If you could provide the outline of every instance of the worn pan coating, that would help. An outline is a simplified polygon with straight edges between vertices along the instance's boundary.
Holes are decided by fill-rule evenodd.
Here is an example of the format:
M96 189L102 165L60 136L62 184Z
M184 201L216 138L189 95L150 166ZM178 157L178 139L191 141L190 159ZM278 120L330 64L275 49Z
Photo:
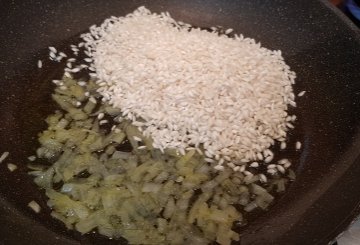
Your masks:
M32 155L37 146L35 137L39 131L45 128L44 117L54 109L50 99L51 87L49 80L61 73L45 59L48 46L63 46L94 23L98 24L111 15L124 15L143 5L156 12L168 11L177 19L202 27L221 25L258 40L266 47L272 49L281 49L287 62L298 75L295 91L307 90L306 95L298 101L296 112L299 117L296 131L292 134L303 142L303 151L296 158L298 178L269 212L260 215L243 230L240 244L274 244L278 245L315 244L326 244L344 230L359 213L360 189L360 137L359 133L360 111L360 35L357 29L326 1L278 0L206 0L181 1L177 0L132 0L103 1L97 0L2 0L0 6L0 123L1 151L10 151L9 161L20 166L13 174L8 171L5 164L0 165L0 244L55 244L118 244L119 241L109 240L94 234L81 236L77 233L66 230L62 224L49 217L44 194L40 192L26 173L26 157ZM26 205L30 200L36 200L43 208L40 214L33 213ZM46 65L42 70L37 69L36 64L41 57Z

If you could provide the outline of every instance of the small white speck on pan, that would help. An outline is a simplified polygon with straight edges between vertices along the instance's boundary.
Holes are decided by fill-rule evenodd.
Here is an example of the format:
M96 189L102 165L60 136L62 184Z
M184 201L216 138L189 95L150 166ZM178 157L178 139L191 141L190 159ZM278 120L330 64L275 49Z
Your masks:
M266 183L267 182L267 178L264 174L260 174L259 177L261 182Z
M28 207L30 207L35 213L39 213L41 211L41 207L40 206L36 201L32 200L32 201L28 203Z
M301 97L305 95L306 91L300 91L302 92L298 93L298 97Z
M39 59L37 65L40 70L42 67L42 61L40 60Z
M296 102L291 100L289 100L289 103L292 107L296 107Z
M9 164L8 162L7 167L11 173L12 172L14 171L18 168L17 165L10 163Z
M29 161L35 161L36 160L36 156L34 155L30 156L28 158Z
M55 47L49 47L49 49L52 53L56 53L57 51Z
M225 33L227 35L231 33L232 31L233 33L233 29L230 28L226 30Z
M100 122L99 120L99 125L103 125L108 123L108 120L101 120Z
M103 119L105 115L104 113L99 113L97 117L99 121L100 120Z
M4 152L0 157L0 164L2 162L8 157L9 153L10 152Z
M72 73L76 73L80 71L82 69L79 67L77 67L71 70Z
M58 54L62 57L67 57L67 55L65 53L61 52Z
M301 142L299 141L297 141L295 145L296 150L300 150L302 146Z

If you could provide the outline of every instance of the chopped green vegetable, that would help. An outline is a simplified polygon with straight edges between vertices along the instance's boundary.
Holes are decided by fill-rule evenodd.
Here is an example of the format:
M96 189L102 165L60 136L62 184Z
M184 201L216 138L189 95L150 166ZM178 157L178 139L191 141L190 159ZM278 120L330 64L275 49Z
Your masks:
M206 244L215 241L221 244L228 244L239 239L239 235L232 230L233 223L245 220L241 212L250 212L256 208L267 209L274 198L268 191L274 189L279 192L284 191L287 180L275 177L268 185L266 189L262 187L258 176L245 175L239 172L233 172L228 169L217 173L210 164L205 161L204 157L193 150L187 151L183 156L173 149L165 149L165 154L154 148L152 140L142 134L138 127L121 118L121 111L98 101L97 86L93 81L89 81L85 89L77 84L76 80L64 78L64 85L69 89L63 90L57 88L53 98L61 109L46 119L48 126L39 136L40 147L37 151L37 157L47 159L53 163L51 167L31 164L31 172L37 185L46 190L46 194L49 199L48 204L54 211L50 214L61 221L70 229L74 228L83 234L96 230L101 234L114 238L123 237L133 244ZM111 130L100 124L98 116L100 112L113 119ZM289 170L289 179L295 179L295 173ZM73 100L82 102L83 106L75 106ZM86 92L90 94L87 99Z

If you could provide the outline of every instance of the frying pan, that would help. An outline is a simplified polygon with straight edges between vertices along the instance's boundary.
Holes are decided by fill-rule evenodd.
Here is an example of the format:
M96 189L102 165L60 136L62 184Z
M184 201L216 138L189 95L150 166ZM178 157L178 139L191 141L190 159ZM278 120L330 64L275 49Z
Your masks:
M240 244L274 244L278 245L315 244L326 244L342 232L359 213L360 189L360 130L360 38L359 31L337 10L326 1L278 0L237 0L195 0L191 1L169 0L115 0L111 1L89 0L12 0L2 0L0 7L0 110L0 136L2 140L0 151L11 151L7 161L18 165L19 169L11 174L3 163L0 167L0 244L62 244L126 244L122 241L110 240L95 234L80 236L77 232L69 231L59 222L50 218L45 196L34 184L26 172L27 157L33 154L37 146L36 134L45 128L44 118L55 109L50 97L52 90L50 79L61 76L61 71L47 59L47 46L62 47L76 41L79 34L85 32L91 24L100 24L106 17L125 15L143 4L153 12L169 11L174 18L201 27L220 25L261 41L262 45L270 49L281 49L286 61L297 74L296 93L306 89L306 95L298 100L298 107L295 112L298 116L297 127L291 136L303 141L303 151L295 156L297 179L268 212L261 213L243 229ZM26 206L32 200L37 201L42 207L41 214L36 214ZM37 59L43 59L44 69L36 69Z

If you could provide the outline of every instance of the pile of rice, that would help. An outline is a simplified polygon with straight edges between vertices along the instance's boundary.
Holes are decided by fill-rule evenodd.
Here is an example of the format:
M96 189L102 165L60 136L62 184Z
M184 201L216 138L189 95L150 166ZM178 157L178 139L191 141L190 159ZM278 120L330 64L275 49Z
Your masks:
M91 232L95 229L101 234L113 238L123 237L133 244L146 242L156 244L208 244L213 241L223 245L240 239L239 234L231 230L247 220L246 214L259 208L265 211L274 200L273 192L283 192L288 182L296 179L291 167L292 163L286 158L274 161L274 153L269 149L278 141L277 147L283 151L287 146L287 131L292 128L296 117L287 113L289 106L296 106L293 90L296 75L285 63L280 51L268 50L252 39L232 33L232 29L211 28L210 32L172 19L168 13L153 14L143 6L124 17L111 17L98 26L92 26L89 33L81 35L82 42L71 46L74 56L69 56L53 47L49 47L49 60L60 62L66 58L66 66L63 80L52 80L57 86L52 96L61 109L47 118L48 128L38 136L41 147L37 149L37 157L49 160L52 166L30 166L35 183L45 190L54 217L83 234ZM81 74L72 80L72 75L83 70L93 78L84 81ZM28 206L39 213L42 208L33 200ZM295 143L295 150L300 150L302 145L299 141ZM44 65L40 59L37 65L40 70ZM86 57L79 59L79 52L84 52ZM126 149L126 143L130 144L131 152ZM35 161L36 157L32 156L28 161ZM305 90L297 95L304 96Z
M263 47L252 39L235 34L231 39L228 35L231 29L222 34L215 28L210 32L173 20L168 13L153 14L143 6L124 17L112 17L104 21L101 26L92 26L89 33L81 35L84 41L78 45L84 48L92 75L98 80L100 94L113 106L122 110L123 116L130 120L147 136L152 137L154 147L163 150L169 148L176 149L184 155L187 150L194 149L205 154L207 162L217 162L216 169L222 170L226 164L236 171L240 169L239 165L249 162L265 160L269 163L273 158L273 153L268 149L277 141L284 142L289 128L293 128L292 122L296 117L287 114L288 105L296 106L294 93L292 88L296 75L284 61L280 51L273 51Z

